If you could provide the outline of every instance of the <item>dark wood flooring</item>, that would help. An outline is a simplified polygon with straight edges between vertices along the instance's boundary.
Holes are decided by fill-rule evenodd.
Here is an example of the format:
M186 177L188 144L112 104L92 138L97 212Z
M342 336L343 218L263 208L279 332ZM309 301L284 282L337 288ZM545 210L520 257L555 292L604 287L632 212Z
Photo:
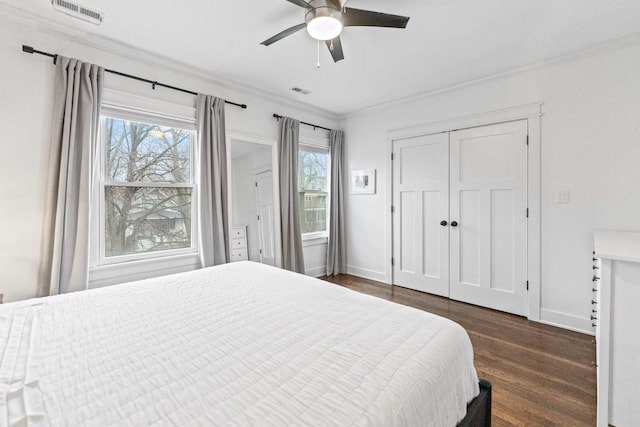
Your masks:
M323 279L354 290L427 311L450 319L462 325L467 331L473 343L476 369L479 377L489 380L493 386L492 426L594 426L596 418L596 373L592 363L595 359L595 346L591 336L529 321L525 318L475 306L420 292L346 275L341 275Z

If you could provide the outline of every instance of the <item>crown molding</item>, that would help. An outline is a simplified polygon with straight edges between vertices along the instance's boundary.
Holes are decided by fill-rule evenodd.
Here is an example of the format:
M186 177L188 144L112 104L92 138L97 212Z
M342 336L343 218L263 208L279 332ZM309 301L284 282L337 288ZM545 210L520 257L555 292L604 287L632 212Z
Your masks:
M38 14L21 8L0 2L0 19L4 17L21 25L27 26L43 33L67 40L73 43L101 51L108 54L116 55L135 62L194 77L219 87L236 91L250 96L257 97L289 107L319 116L335 122L339 122L340 116L332 112L303 102L295 101L278 94L236 80L229 76L218 74L218 75L199 67L179 62L174 59L105 37L50 21Z
M339 119L344 120L355 117L381 111L407 103L424 99L448 92L485 82L523 73L553 65L569 62L580 59L594 56L606 52L621 49L635 45L640 44L640 32L599 43L576 51L565 54L546 60L479 78L410 96L375 105L362 109L352 111L341 115Z

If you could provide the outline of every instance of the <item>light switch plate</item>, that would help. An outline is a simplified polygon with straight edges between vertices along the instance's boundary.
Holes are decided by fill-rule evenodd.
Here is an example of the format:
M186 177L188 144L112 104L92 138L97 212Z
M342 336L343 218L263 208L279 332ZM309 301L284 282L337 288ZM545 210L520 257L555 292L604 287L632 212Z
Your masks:
M562 191L558 191L557 196L557 203L560 204L568 204L569 202L569 192L568 190L564 190Z

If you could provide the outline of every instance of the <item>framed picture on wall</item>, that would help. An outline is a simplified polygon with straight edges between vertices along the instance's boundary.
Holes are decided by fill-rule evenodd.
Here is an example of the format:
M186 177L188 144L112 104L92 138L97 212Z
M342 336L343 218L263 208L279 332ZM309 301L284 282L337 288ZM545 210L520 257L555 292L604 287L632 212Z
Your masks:
M365 169L363 170L354 170L350 172L350 194L375 194L376 188L376 173L375 169Z

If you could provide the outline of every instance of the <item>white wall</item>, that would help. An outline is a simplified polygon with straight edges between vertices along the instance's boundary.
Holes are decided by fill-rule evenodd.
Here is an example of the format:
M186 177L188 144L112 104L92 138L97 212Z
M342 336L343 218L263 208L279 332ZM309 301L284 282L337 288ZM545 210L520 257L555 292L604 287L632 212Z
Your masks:
M54 75L54 68L50 59L41 56L24 54L20 49L23 44L31 45L36 49L75 57L114 69L185 88L211 94L248 105L247 111L230 105L226 109L227 131L254 135L274 139L278 138L278 125L271 115L275 113L296 117L301 120L333 128L337 126L337 119L330 114L286 101L217 83L204 77L191 74L187 67L179 68L170 64L158 65L162 61L142 52L133 55L127 46L106 45L102 48L88 47L81 38L75 40L49 29L46 23L35 23L24 17L1 15L0 20L0 56L2 63L0 70L0 136L0 198L2 205L0 220L2 227L0 247L0 293L4 293L6 302L35 296L42 248L41 242L45 217L44 206L47 183L50 129ZM146 95L173 101L179 95L175 92L160 88L154 92L146 85L127 80L123 85L130 85ZM116 50L123 51L122 55L110 53Z
M379 172L376 196L351 195L347 197L348 268L351 273L383 281L390 262L385 253L386 210L388 205L385 183L387 179L385 148L388 131L543 101L541 160L541 317L543 321L591 333L591 270L592 235L594 228L640 230L640 70L640 44L636 38L603 49L517 73L476 83L387 107L352 115L343 122L347 138L348 170L374 168ZM570 191L570 204L556 204L556 193L562 190Z

